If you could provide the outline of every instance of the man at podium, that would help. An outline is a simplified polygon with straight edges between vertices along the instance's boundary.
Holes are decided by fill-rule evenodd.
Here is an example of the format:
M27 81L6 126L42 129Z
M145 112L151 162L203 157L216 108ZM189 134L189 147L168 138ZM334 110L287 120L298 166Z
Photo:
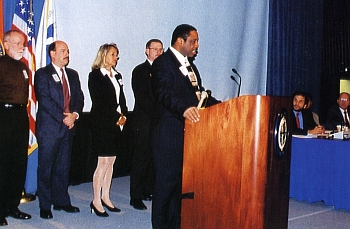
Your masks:
M181 198L181 191L183 160L184 128L184 122L186 118L193 123L199 121L200 117L197 105L202 100L205 93L198 70L193 62L198 50L198 33L195 27L187 24L183 24L176 27L172 34L171 47L163 54L155 60L152 66L152 85L155 98L159 102L157 110L157 123L152 134L152 148L154 155L155 177L155 183L152 207L152 225L154 229L173 228L180 228ZM210 96L207 100L208 106L221 102Z

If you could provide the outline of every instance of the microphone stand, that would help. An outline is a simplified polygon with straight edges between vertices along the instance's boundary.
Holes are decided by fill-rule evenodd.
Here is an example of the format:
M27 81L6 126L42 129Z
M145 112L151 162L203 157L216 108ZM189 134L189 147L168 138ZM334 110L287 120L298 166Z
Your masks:
M236 74L239 78L239 82L237 82L237 81L231 74L231 79L233 79L238 85L239 86L238 91L237 97L239 97L240 93L241 85L241 80L242 82L241 77L238 73L235 68L232 68L232 72Z

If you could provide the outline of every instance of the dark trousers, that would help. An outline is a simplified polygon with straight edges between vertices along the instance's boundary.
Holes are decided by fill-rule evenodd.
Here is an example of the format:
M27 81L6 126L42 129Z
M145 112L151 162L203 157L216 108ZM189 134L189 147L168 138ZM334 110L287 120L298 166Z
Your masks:
M144 196L153 194L154 178L154 173L153 164L152 153L149 140L149 130L139 131L135 132L134 139L132 158L130 176L130 195L132 199L140 199Z
M37 171L38 188L39 208L46 210L50 210L52 204L62 206L68 205L71 203L70 198L68 193L69 175L71 158L72 134L69 129L63 136L59 137L48 136L44 138L38 138L38 173Z
M181 200L183 157L184 126L183 123L173 118L166 118L159 121L159 124L152 134L152 148L154 160L155 176L155 183L152 204L152 225L154 229L176 229L180 228Z
M26 175L28 150L29 130L29 121L25 106L21 107L14 107L12 108L0 107L0 217L4 216L6 210L13 210L17 208L20 203L24 186Z

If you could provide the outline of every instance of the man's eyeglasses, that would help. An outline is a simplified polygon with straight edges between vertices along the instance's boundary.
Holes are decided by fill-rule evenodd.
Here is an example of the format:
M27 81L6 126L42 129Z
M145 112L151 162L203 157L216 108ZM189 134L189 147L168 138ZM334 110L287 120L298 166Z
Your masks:
M16 43L11 41L6 41L17 46L18 47L26 47L27 46L26 43L22 43L20 42Z
M164 53L162 52L164 52L164 49L160 48L147 48L151 50L152 49L158 52Z
M346 101L345 102L349 101L349 100L345 98L341 98L338 100L342 101Z

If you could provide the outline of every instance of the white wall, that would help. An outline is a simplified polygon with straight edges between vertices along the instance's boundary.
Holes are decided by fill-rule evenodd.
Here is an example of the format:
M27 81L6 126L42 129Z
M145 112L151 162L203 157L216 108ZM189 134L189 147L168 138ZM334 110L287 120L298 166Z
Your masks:
M165 48L169 47L173 29L179 24L186 23L195 26L199 32L200 44L199 53L195 62L203 79L203 84L206 89L211 89L215 97L223 101L236 96L238 87L230 78L232 67L236 68L243 80L241 94L265 94L267 57L268 1L254 0L228 0L212 1L194 0L190 1L160 0L150 0L138 1L126 0L122 1L112 0L87 0L83 1L69 0L56 0L58 39L66 41L70 49L70 67L75 69L79 72L85 97L85 104L84 111L89 111L91 103L87 85L87 78L93 61L100 45L109 42L116 42L120 50L120 59L117 66L118 71L123 74L128 107L129 111L133 109L134 99L131 87L131 72L134 67L145 60L144 48L146 41L152 38L158 38L162 40Z

